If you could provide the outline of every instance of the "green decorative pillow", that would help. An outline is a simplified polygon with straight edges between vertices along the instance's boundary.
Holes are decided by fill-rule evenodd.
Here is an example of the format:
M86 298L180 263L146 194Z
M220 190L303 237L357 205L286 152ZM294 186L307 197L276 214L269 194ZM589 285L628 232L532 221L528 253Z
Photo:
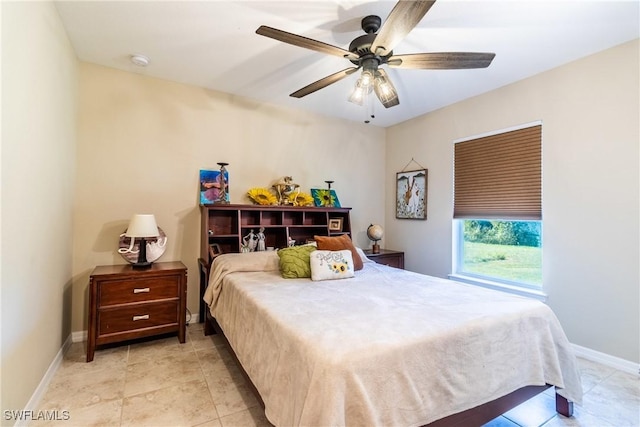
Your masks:
M316 250L316 246L309 245L307 246L295 246L278 250L278 255L280 258L280 270L283 278L311 278L310 257L310 253Z

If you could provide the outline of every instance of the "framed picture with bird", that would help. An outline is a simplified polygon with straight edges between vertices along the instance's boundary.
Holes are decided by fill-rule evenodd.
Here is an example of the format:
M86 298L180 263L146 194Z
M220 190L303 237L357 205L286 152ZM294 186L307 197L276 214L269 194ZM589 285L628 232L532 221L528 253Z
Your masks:
M427 169L419 169L421 170L405 171L396 173L396 218L401 219L421 219L423 220L427 218Z

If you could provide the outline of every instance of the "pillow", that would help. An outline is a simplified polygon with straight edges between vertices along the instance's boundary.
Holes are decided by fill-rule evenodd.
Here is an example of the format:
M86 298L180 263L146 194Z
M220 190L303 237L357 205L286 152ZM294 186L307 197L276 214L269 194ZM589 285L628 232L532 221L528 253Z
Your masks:
M334 251L322 250L317 250L310 254L311 279L314 281L342 279L347 278L354 277L353 261L351 251L347 250Z
M356 250L361 259L363 263L368 263L375 262L373 261L367 257L363 250L359 247L356 247Z
M315 246L310 245L306 246L297 246L281 249L277 252L280 259L280 270L283 278L307 278L311 277L309 254L317 249Z
M363 268L363 264L362 260L358 254L355 247L352 242L350 237L346 234L334 237L324 236L313 236L317 243L317 248L320 250L326 250L335 251L347 249L351 251L355 271L361 270Z

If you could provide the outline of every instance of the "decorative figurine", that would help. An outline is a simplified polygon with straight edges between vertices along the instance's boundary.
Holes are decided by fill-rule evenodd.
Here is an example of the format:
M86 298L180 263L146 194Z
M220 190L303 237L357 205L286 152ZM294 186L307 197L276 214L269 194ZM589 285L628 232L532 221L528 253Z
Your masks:
M293 178L290 176L285 176L272 186L276 192L278 196L278 203L281 205L286 205L291 203L295 206L296 204L297 206L296 197L300 192L300 186L293 182Z
M243 250L243 252L251 252L255 251L257 243L257 237L252 228L249 233L245 236L243 238L243 248L245 248L248 250Z
M264 251L266 250L265 241L265 236L264 232L265 228L264 227L260 227L259 232L257 235L257 251Z

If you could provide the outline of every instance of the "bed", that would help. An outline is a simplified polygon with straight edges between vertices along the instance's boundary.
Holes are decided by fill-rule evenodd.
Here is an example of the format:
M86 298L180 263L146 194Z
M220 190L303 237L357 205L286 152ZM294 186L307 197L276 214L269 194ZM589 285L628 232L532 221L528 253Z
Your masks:
M284 279L281 274L278 254L271 252L220 255L213 263L203 298L208 307L205 333L222 333L265 408L265 415L275 426L366 426L481 425L548 387L556 386L556 410L570 417L573 402L581 403L582 390L574 356L569 343L553 312L542 302L380 265L368 260L360 250L364 267L351 278L339 280Z

